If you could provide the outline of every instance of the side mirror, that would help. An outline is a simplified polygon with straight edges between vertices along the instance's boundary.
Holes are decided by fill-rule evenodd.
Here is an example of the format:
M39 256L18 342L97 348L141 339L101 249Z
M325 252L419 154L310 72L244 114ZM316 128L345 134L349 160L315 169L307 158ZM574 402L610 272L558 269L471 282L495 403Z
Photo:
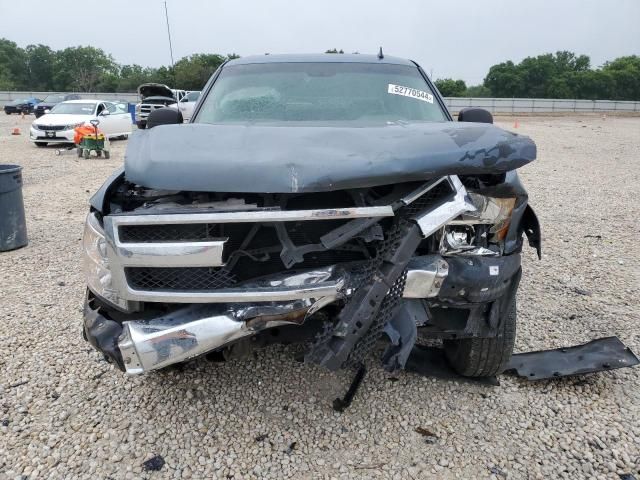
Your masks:
M493 122L493 117L491 113L485 109L473 107L466 107L459 111L458 117L458 121L461 122L489 123L492 124Z
M159 125L179 124L183 123L183 118L182 113L174 108L163 108L152 111L147 118L146 128L149 129Z
M106 116L110 115L110 111L106 109L105 109L100 112L99 116Z

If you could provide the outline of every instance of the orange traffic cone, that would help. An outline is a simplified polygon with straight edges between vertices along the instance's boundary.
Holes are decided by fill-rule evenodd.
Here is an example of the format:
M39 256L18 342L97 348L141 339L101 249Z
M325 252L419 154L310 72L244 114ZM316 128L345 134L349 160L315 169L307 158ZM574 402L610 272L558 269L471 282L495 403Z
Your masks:
M20 128L17 127L13 128L13 129L11 134L14 135L21 135Z
M519 128L519 122L517 118L516 117L514 124L514 128L517 128L515 129Z

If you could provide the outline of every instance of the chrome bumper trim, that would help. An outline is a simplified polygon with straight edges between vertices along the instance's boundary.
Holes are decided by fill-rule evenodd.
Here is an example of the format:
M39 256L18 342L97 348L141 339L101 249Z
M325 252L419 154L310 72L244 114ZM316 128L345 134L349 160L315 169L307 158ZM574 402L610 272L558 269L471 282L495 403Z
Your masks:
M194 315L187 312L178 317L169 316L148 321L129 321L123 323L123 330L118 340L118 346L122 355L127 374L139 374L149 370L158 369L168 365L183 361L208 352L251 333L247 330L243 329L244 323L236 320L226 314L205 315L200 318L189 318Z
M407 269L407 275L403 294L403 298L432 298L437 296L444 280L448 274L448 263L439 255L433 255L429 255L414 257L410 260Z
M124 321L122 333L118 339L118 345L128 374L138 374L192 358L223 347L228 344L264 329L282 325L296 325L309 315L340 298L350 295L351 291L344 288L350 273L334 266L311 271L288 276L277 276L261 281L272 285L270 290L249 287L230 291L220 290L215 293L217 300L223 303L217 305L203 303L191 305L161 317L149 320ZM441 285L448 272L448 266L445 260L437 254L413 258L409 264L404 298L427 298L437 296ZM273 301L290 300L293 292L302 295L296 300L280 303ZM301 312L294 318L288 315L293 312ZM276 292L288 292L279 298ZM172 301L177 301L173 292Z
M236 302L240 303L255 302L284 301L338 295L342 287L342 282L337 281L333 282L324 282L308 287L253 287L220 289L208 292L154 291L143 291L132 289L128 287L125 295L127 299L142 301L176 303L221 303Z

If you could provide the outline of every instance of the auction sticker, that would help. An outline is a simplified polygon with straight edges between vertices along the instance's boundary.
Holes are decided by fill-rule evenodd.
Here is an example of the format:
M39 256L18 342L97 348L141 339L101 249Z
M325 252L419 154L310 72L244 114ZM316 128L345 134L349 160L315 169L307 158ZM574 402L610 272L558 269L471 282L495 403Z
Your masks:
M433 96L430 93L412 88L393 84L388 84L388 93L398 95L404 96L416 99L430 103L434 102Z

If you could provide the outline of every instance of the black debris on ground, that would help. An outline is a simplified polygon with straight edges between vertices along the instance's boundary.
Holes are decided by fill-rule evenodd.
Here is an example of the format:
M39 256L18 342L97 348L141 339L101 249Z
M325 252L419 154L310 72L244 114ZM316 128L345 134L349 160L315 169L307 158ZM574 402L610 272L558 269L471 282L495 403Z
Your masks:
M165 463L164 458L160 455L157 454L152 457L144 462L143 463L143 471L157 471L161 470Z
M366 367L362 363L358 369L352 381L348 390L343 398L338 398L334 399L332 406L333 410L339 412L344 412L351 404L367 372Z
M423 436L426 444L434 444L437 440L438 438L436 434L429 430L423 427L418 426L415 430L415 432Z
M503 471L497 466L490 466L489 469L490 473L499 477L501 477L506 479L507 477L507 473Z
M26 381L22 381L9 385L9 388L15 388L24 385L28 383L28 380L24 380Z
M576 293L580 295L589 296L590 296L593 294L589 291L578 287L574 287L573 290Z

